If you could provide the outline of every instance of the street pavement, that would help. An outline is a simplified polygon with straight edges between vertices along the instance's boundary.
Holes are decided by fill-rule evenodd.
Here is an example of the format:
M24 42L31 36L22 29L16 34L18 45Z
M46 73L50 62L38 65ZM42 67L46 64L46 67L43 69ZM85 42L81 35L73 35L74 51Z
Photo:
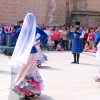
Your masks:
M42 90L42 95L39 97L34 97L30 99L33 100L100 100L100 84L99 82L95 82L93 78L94 78L94 76L99 74L100 64L100 62L96 60L95 54L93 53L82 53L80 59L80 64L71 64L70 62L74 61L73 60L73 54L72 56L71 52L59 52L51 51L53 52L48 51L44 51L44 55L45 53L48 57L48 61L43 64L42 65L39 69L42 77L44 81L45 87L43 92ZM14 79L19 69L11 68L8 63L10 57L3 55L1 51L0 56L0 81L1 79L0 86L0 100L23 100L25 99L21 98L13 92L11 90Z
M0 51L0 100L8 100L10 89L11 75L11 68L9 64L8 64L9 62L9 58L8 57L4 55L2 51Z

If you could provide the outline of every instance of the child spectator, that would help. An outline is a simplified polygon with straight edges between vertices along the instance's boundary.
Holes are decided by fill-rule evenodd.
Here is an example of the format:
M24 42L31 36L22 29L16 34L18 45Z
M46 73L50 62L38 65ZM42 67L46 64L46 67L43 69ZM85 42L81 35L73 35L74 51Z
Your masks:
M97 49L96 44L93 44L93 46L91 50L90 51L90 52L95 53L97 52Z
M94 29L92 28L91 27L90 32L88 36L88 40L90 45L90 48L92 48L94 41Z
M87 41L85 41L85 45L84 50L85 52L89 52L90 50L89 42Z
M63 48L61 47L61 43L58 43L57 48L56 46L56 51L63 51Z
M50 27L50 32L48 36L48 40L47 43L48 49L49 51L53 51L54 43L53 36L53 32L51 28Z

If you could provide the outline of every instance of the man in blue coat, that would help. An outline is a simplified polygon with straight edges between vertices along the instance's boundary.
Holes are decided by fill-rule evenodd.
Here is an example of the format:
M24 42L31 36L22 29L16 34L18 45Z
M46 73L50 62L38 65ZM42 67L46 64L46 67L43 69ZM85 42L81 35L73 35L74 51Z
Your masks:
M16 43L18 38L23 24L23 20L19 21L20 24L20 27L17 29L15 35L14 33L15 45Z
M69 38L72 42L71 51L74 57L74 62L73 60L72 64L79 64L80 53L83 51L82 44L80 39L81 33L82 35L82 30L80 28L80 22L75 22L75 27L72 28L68 34L68 40Z

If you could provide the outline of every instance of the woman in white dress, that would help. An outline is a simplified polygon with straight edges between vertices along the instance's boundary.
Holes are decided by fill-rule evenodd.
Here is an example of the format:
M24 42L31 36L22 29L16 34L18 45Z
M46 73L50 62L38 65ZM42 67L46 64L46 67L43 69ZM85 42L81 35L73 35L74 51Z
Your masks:
M36 26L36 20L34 16L34 14L30 13L28 13L25 18L24 21L22 28L17 41L13 54L10 61L10 65L14 67L20 67L20 70L19 70L17 75L14 81L13 88L12 90L19 95L25 96L26 100L30 100L29 99L28 97L38 95L40 95L42 90L43 90L43 86L44 87L42 78L37 67L36 60L37 62L37 56L38 48L40 45L40 43L44 43L47 38L47 34L40 29L40 28ZM40 34L40 37L36 38L37 34Z

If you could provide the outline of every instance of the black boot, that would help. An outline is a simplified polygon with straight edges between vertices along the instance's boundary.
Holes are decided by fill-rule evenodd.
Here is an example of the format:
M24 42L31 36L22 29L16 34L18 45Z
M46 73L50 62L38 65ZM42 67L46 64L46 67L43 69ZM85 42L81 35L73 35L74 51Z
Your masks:
M80 55L81 54L77 53L77 64L79 64L79 61Z
M74 62L72 62L72 64L76 63L76 53L73 53L74 58Z

